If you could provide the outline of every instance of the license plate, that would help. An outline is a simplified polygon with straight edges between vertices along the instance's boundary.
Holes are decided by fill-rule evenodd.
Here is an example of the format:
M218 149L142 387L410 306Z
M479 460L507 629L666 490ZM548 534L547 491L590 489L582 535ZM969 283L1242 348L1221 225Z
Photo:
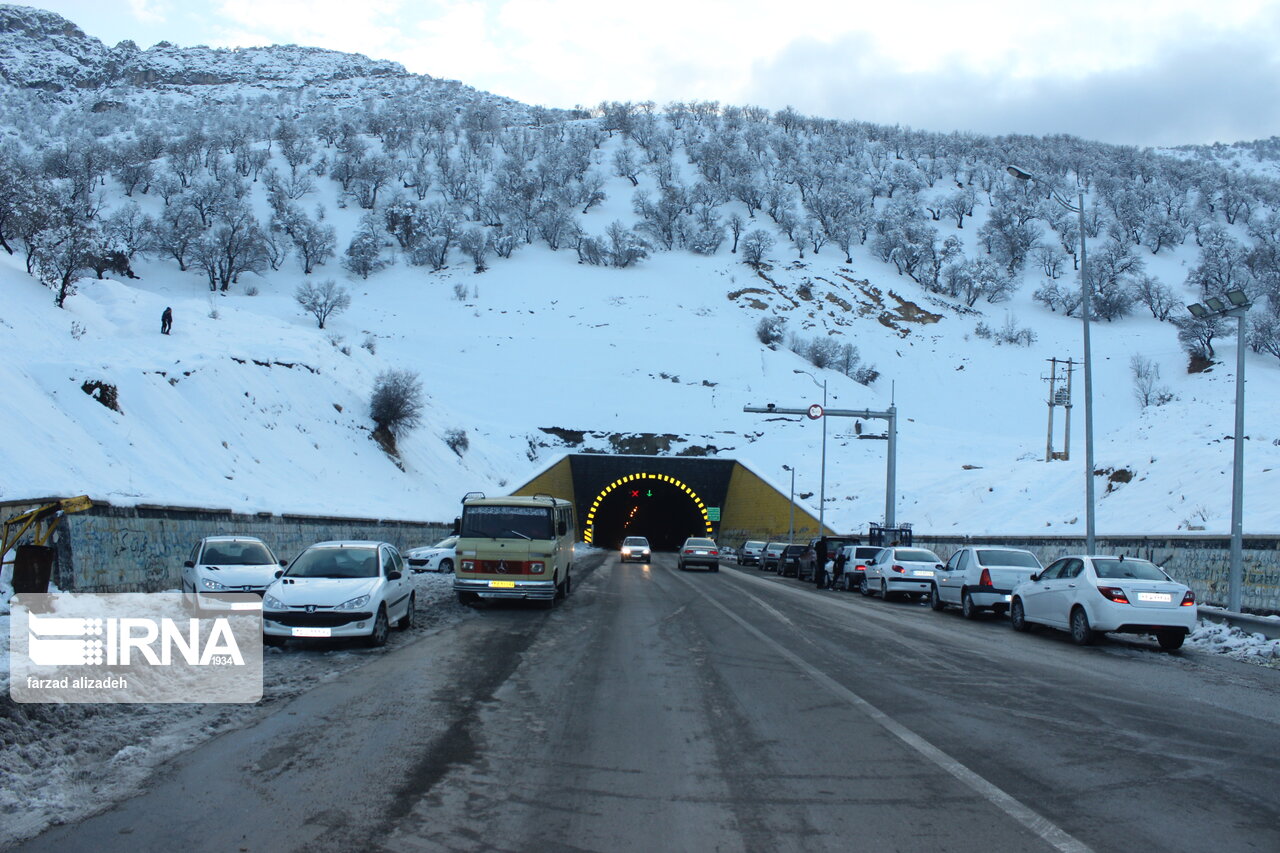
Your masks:
M295 637L324 638L331 637L331 629L327 627L295 627L291 629L291 635Z
M1141 601L1166 603L1170 603L1173 599L1170 593L1139 592L1137 598Z
M932 571L924 570L915 570L912 575L919 577L932 577L934 573Z
M492 580L488 583L489 588L502 588L511 589L515 588L515 581Z

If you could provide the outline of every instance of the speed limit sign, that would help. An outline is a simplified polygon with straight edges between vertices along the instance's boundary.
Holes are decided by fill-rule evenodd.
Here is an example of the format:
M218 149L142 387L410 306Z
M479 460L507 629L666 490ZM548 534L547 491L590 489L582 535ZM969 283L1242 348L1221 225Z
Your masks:
M815 420L822 418L824 413L823 406L816 404L812 404L808 410L808 418Z

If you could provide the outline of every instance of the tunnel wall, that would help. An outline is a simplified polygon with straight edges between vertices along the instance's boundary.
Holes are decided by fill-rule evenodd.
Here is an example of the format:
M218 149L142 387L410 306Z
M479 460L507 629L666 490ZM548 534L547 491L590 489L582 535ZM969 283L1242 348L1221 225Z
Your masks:
M729 486L719 540L723 545L738 546L749 539L768 540L787 536L791 522L791 505L788 498L745 466L735 463ZM794 510L795 541L802 542L818 535L819 523L817 518L797 505ZM834 532L828 527L826 533Z

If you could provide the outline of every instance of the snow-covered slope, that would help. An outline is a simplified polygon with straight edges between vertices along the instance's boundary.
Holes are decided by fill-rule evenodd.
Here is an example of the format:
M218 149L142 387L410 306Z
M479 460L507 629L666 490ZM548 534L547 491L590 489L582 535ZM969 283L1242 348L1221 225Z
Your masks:
M742 461L786 492L790 464L802 502L817 510L821 425L802 418L770 418L742 412L744 405L802 406L821 401L822 390L799 369L827 382L830 408L899 409L898 519L938 533L1082 533L1083 526L1082 390L1077 372L1070 462L1044 463L1048 358L1080 358L1080 320L1049 312L1024 287L1008 302L969 309L927 291L858 245L849 264L832 246L800 258L780 240L758 271L731 253L656 252L637 266L619 269L580 264L575 253L534 241L480 273L457 251L443 271L400 262L363 280L331 261L310 279L335 278L352 293L352 306L319 330L292 297L304 277L295 258L262 276L247 274L227 293L210 293L202 275L155 256L135 264L138 280L84 280L62 310L24 267L22 253L0 256L0 501L80 493L111 501L439 520L451 518L463 492L514 489L566 451L610 451L612 434L675 435L672 452L710 452ZM1218 341L1218 366L1190 376L1173 328L1139 311L1121 322L1093 324L1099 533L1226 532L1229 519L1234 343ZM178 89L219 88L226 102L261 86L327 79L336 98L354 81L399 74L391 64L296 48L222 52L159 45L124 63L129 46L107 50L56 16L0 6L0 47L30 59L2 66L18 85L89 86L86 96L100 98L100 74L114 75L112 92L145 104L146 87L128 85L127 69L150 68ZM1280 530L1280 507L1271 501L1280 464L1280 374L1275 359L1250 354L1245 527L1251 532ZM856 438L852 422L829 421L826 520L837 529L856 530L883 516L885 443ZM368 399L376 375L391 368L415 371L427 392L423 425L399 440L400 460L389 458L371 438ZM755 326L763 316L783 317L792 333L852 343L881 376L867 387L834 370L819 370L788 349L762 347ZM576 219L585 233L601 235L613 221L633 222L632 184L609 167L625 138L607 137L589 156L606 198ZM343 199L336 181L321 178L303 203L323 208L343 250L364 212ZM1154 360L1176 400L1144 411L1134 399L1128 364L1135 353ZM1194 246L1150 257L1147 267L1181 291ZM974 333L979 323L1032 330L1031 347L1001 346ZM941 221L937 227L976 256L982 205L963 230ZM769 218L730 200L724 208L777 235ZM263 222L269 217L261 183L251 183L248 197ZM134 197L144 211L157 216L164 206L154 193ZM159 335L160 313L170 305L176 317L172 336ZM246 83L193 83L207 70ZM115 388L117 409L105 406L95 383ZM124 198L113 178L103 192L114 206ZM654 175L642 172L638 189L657 192ZM468 440L460 454L446 440L460 430ZM19 48L22 37L39 40L41 50ZM287 173L277 147L270 162ZM694 172L678 151L677 167Z

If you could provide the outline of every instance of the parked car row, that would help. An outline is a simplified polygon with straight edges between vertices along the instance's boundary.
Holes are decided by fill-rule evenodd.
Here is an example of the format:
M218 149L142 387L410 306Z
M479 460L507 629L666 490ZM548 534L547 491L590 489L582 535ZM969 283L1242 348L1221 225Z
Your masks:
M1195 627L1199 614L1193 592L1150 561L1122 556L1076 555L1060 558L1045 568L1028 550L970 545L955 552L944 565L930 550L917 548L885 548L869 562L859 587L865 596L877 591L884 598L905 595L926 596L935 612L954 605L970 620L985 611L1008 615L1014 630L1027 631L1033 623L1068 631L1076 644L1088 644L1105 632L1153 635L1162 649L1177 650Z
M1197 623L1198 610L1193 592L1150 561L1124 556L1077 555L1060 558L1045 568L1029 550L995 546L967 546L955 551L945 563L931 550L919 547L857 545L846 539L830 550L827 572L831 574L839 557L843 570L834 587L892 600L898 598L927 599L935 612L957 607L965 618L974 619L984 612L1008 616L1014 630L1025 631L1035 624L1068 631L1075 643L1086 644L1107 632L1153 635L1163 650L1178 650ZM807 580L813 573L803 567L816 561L817 539L804 546L765 542L759 560L760 568ZM747 552L762 543L748 542L739 553ZM803 552L797 557L791 557L797 547Z
M291 561L278 559L267 544L259 538L244 536L213 536L200 539L183 565L181 591L193 595L196 608L213 611L233 609L232 594L257 593L263 600L263 633L266 644L277 645L291 638L362 638L373 647L385 644L392 624L401 629L412 627L416 597L402 554L390 543L361 540L320 542L307 547Z

